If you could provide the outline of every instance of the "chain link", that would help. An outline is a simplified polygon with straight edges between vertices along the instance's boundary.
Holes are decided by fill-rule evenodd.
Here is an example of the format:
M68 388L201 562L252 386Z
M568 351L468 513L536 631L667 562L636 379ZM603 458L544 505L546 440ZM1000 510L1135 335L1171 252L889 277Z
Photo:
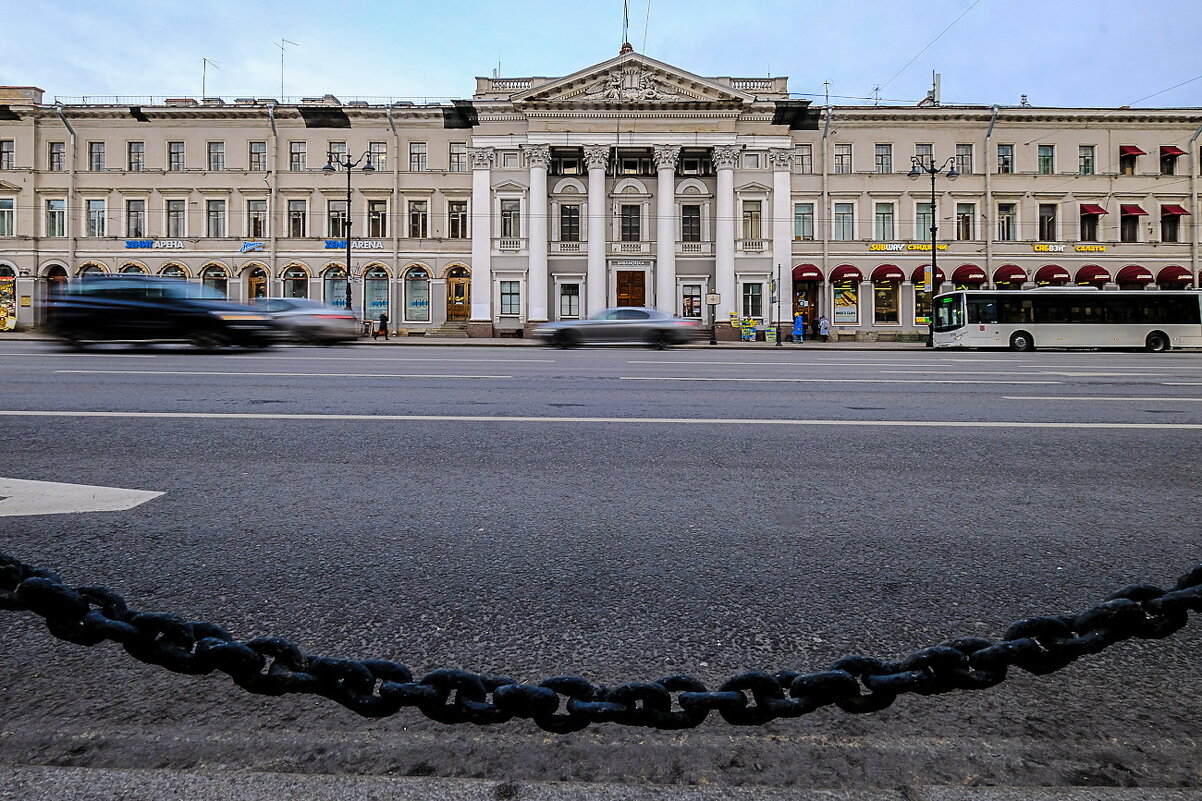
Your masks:
M729 678L714 692L693 676L677 675L608 687L574 676L555 676L534 685L457 669L437 669L416 680L408 666L384 660L354 660L309 655L287 640L269 637L240 641L215 623L186 621L174 615L131 611L121 596L105 587L69 587L54 573L0 554L0 609L32 612L42 617L53 636L85 647L112 640L137 660L197 676L220 670L246 691L260 695L311 694L328 698L366 717L387 717L409 707L440 723L498 724L517 718L530 720L549 733L569 733L600 722L671 730L697 727L714 711L733 726L761 725L778 718L794 718L833 704L849 714L881 711L902 694L926 695L991 687L1004 681L1011 666L1035 674L1048 674L1123 640L1165 638L1187 624L1189 611L1202 612L1202 564L1195 567L1168 590L1149 584L1131 584L1077 615L1030 617L1013 623L1000 640L962 637L925 648L895 662L857 655L841 658L824 671L747 672Z

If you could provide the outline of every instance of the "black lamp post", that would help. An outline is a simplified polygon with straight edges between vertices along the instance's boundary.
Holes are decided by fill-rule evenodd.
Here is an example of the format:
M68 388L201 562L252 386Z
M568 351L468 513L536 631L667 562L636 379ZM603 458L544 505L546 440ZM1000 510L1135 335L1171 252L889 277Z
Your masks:
M935 158L932 152L929 163L919 156L911 156L913 167L907 176L912 179L916 179L924 172L930 174L931 186L931 266L929 287L928 332L927 347L933 347L933 327L935 286L937 271L937 243L938 215L936 205L936 176L947 169L946 176L949 180L956 180L960 175L955 165L956 156L949 157L942 165L936 166Z
M351 185L353 169L363 162L362 171L369 174L376 170L371 162L371 154L368 150L357 160L352 161L349 154L337 159L332 150L327 155L328 159L327 164L322 168L323 172L332 173L340 168L345 170L347 175L346 212L344 227L346 254L346 307L348 312L352 312L351 265L352 190Z

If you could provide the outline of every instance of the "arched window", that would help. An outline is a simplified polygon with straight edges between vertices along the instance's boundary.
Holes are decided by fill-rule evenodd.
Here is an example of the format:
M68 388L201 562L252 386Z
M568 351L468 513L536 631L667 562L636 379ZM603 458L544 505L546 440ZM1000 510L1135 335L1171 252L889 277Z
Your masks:
M284 272L284 288L283 292L285 298L308 298L309 276L305 269L297 266L290 266Z
M365 319L378 320L380 313L389 313L389 276L387 271L378 264L367 269L364 274L364 311Z
M169 264L164 266L160 272L161 276L170 278L187 279L187 272L180 264Z
M0 265L0 319L4 319L10 316L15 316L16 312L15 297L15 271L7 265ZM0 330L4 329L6 322L0 322Z
M120 272L124 274L145 274L146 270L140 265L133 263L127 263L121 266Z
M900 283L904 278L904 273L894 265L880 265L872 272L872 280L874 295L874 324L899 324L899 289Z
M333 265L326 269L323 275L323 302L329 305L340 308L350 308L348 293L347 273L341 265Z
M105 275L105 270L100 265L93 263L87 263L80 268L78 275L82 276L89 275Z
M260 266L254 266L247 273L247 297L251 300L262 298L268 297L268 278L266 270Z
M429 274L423 267L413 267L406 273L404 282L405 304L405 320L415 322L428 322L430 318L429 299L430 291Z
M202 284L219 293L228 298L228 273L223 266L215 264L210 264L205 266L202 272Z

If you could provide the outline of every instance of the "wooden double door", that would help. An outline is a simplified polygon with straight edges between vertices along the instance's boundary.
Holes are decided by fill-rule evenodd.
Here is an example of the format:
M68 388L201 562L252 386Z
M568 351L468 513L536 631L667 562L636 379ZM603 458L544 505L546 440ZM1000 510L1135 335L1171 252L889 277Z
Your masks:
M617 270L616 275L616 306L623 307L646 307L646 272L639 270Z
M454 267L448 272L447 283L446 320L451 321L467 321L470 317L470 273L464 267Z

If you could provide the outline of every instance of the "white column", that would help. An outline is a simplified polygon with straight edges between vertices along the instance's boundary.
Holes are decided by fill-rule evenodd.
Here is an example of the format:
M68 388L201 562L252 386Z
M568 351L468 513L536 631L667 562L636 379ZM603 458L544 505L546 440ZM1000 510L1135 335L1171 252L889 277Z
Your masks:
M471 322L492 324L491 300L492 288L491 255L492 251L491 220L491 170L496 154L492 147L468 149L473 169L472 186L472 205L471 216L472 224Z
M742 146L724 145L713 148L713 163L717 171L717 185L715 239L715 287L720 296L720 302L716 308L716 324L725 324L729 319L730 313L736 311L737 307L734 261L735 237L735 208L734 171Z
M656 286L655 307L668 314L676 314L676 246L675 173L681 150L680 146L659 145L654 147L654 157L657 170L656 271Z
M773 171L773 182L771 208L772 212L771 237L774 268L779 268L778 302L771 313L778 324L792 324L792 284L791 173L792 151L783 149L771 149L768 154Z
M591 315L606 307L608 295L606 260L606 228L607 196L605 185L610 148L603 145L587 145L584 150L588 174L587 257L587 307L581 313Z
M545 322L548 318L548 204L547 177L551 154L549 145L531 145L522 147L529 169L530 207L529 212L527 303L527 322Z

